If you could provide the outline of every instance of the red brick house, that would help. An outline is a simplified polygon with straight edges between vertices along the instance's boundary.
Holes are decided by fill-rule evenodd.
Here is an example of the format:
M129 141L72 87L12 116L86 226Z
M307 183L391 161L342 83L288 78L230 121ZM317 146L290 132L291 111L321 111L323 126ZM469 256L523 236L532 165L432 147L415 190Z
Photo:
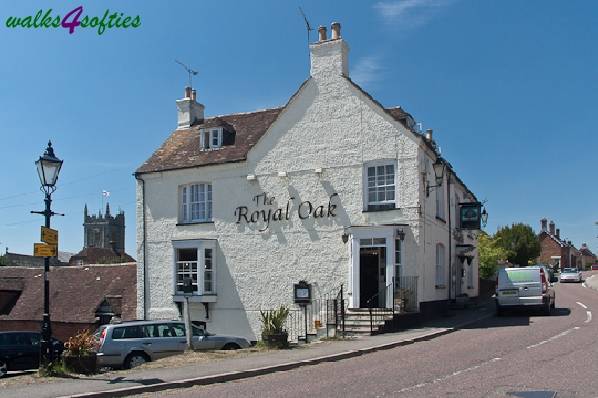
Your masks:
M581 261L579 251L572 243L561 238L559 229L557 229L555 223L546 219L541 219L541 230L539 234L539 239L541 248L541 252L538 258L538 263L548 264L554 267L554 269L561 269L567 267L576 267L581 266Z
M113 318L119 318L123 320L133 320L136 316L136 263L114 265L93 265L66 267L52 267L49 274L50 288L50 306L53 336L63 341L85 328L94 330L101 324L107 323ZM14 330L39 331L43 312L43 270L38 267L4 266L0 268L0 331Z

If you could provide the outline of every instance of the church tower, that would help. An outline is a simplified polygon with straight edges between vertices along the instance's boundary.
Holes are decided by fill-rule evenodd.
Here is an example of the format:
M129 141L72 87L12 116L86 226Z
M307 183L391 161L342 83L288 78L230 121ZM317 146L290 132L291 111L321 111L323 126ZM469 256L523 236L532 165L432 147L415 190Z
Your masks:
M119 210L114 217L111 213L109 204L107 202L104 215L101 211L96 215L89 215L87 205L85 205L84 212L84 248L89 248L93 247L111 249L115 252L121 255L125 253L125 216L124 211Z

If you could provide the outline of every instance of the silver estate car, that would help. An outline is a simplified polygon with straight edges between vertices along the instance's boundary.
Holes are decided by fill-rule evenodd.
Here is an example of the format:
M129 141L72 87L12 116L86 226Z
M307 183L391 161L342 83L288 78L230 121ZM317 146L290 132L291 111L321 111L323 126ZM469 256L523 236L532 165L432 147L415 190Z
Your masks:
M147 362L183 352L186 348L185 323L178 321L135 321L111 325L104 325L96 333L98 344L97 360L99 366L132 368ZM192 345L194 349L234 349L246 348L251 345L245 338L228 336L213 335L193 325Z

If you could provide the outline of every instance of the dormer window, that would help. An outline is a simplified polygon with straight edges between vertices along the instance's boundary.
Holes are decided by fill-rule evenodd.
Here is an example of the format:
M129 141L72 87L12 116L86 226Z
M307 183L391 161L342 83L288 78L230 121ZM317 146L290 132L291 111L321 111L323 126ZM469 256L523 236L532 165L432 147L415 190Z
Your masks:
M206 128L200 130L200 148L203 150L207 150L214 149L222 147L223 143L223 128L219 127L220 128Z

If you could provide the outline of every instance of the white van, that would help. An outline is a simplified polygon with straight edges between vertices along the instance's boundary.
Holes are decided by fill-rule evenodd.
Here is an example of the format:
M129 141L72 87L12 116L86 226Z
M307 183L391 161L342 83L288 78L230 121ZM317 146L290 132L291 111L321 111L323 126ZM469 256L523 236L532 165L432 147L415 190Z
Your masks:
M500 269L497 276L496 299L496 309L497 315L502 315L505 309L519 307L527 307L529 306L543 310L544 314L550 315L551 309L555 307L555 292L543 268L538 267L536 268L510 268Z

